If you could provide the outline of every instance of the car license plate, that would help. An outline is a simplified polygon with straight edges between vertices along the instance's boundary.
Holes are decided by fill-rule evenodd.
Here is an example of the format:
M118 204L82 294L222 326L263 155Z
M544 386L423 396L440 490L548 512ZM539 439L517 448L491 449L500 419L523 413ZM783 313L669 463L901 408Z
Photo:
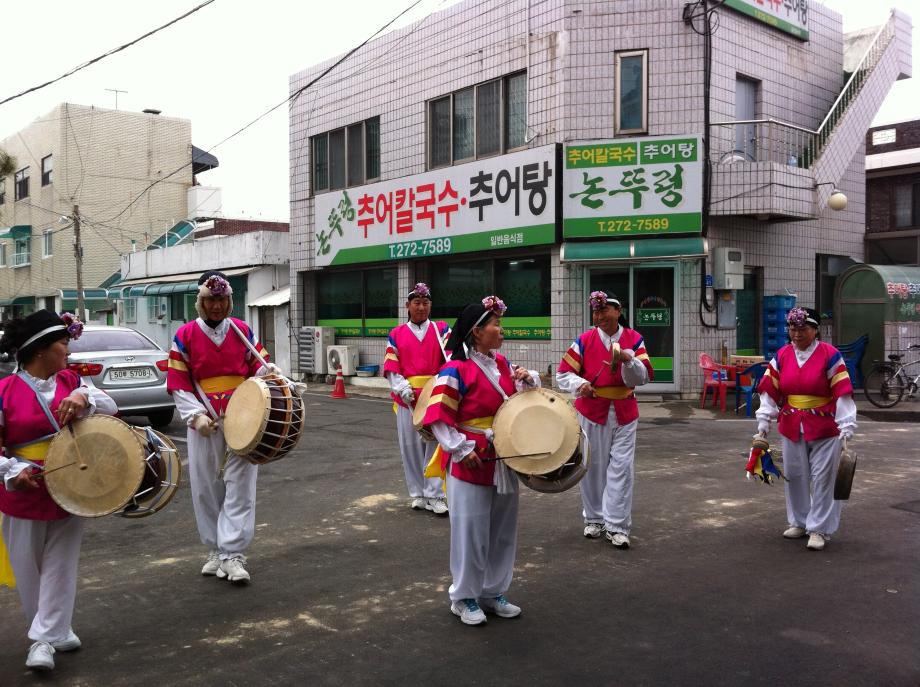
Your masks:
M152 378L153 376L152 370L148 368L129 368L125 369L113 369L109 371L109 378L112 380L131 380Z

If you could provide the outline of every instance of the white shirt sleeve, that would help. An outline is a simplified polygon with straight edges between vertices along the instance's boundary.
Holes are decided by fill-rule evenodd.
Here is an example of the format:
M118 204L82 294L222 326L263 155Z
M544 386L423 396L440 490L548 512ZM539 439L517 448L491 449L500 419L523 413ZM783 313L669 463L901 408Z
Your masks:
M75 390L84 394L87 398L88 406L79 413L78 417L83 418L98 413L109 415L115 415L118 411L117 405L111 397L103 391L95 387L81 386Z
M28 463L12 459L8 465L6 474L4 476L4 481L5 487L9 490L11 490L11 481L27 468L31 467Z
M210 415L205 407L194 393L182 390L174 390L173 396L176 406L181 418L187 425L191 426L192 422L197 415L203 414L210 417Z
M765 424L768 430L770 423L778 417L779 409L771 396L766 393L759 393L760 405L755 413L758 423L758 430L762 429Z
M534 388L538 388L542 386L542 383L539 374L536 370L527 370L530 377L530 381L522 380L515 380L515 390L519 392L525 389ZM518 366L513 366L512 371L518 369Z
M855 430L856 426L857 407L851 393L847 394L837 399L836 405L835 420L839 430Z
M429 427L443 450L450 454L452 462L459 462L467 455L475 449L475 442L469 439L455 428L442 421L436 421Z
M649 381L647 368L641 361L633 357L629 362L621 365L621 375L626 386L632 387L636 387L644 385ZM635 352L630 349L625 349L634 356Z
M573 372L557 372L555 377L557 387L564 393L576 394L579 388L589 382Z
M386 378L393 393L401 395L403 390L409 387L409 383L407 379L400 374L395 372L386 372Z

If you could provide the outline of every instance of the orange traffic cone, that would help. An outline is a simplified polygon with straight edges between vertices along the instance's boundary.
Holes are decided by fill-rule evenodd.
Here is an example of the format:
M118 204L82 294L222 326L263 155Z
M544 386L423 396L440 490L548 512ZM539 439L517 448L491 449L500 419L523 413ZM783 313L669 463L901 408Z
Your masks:
M336 378L333 390L330 395L331 398L338 399L344 399L348 397L345 390L344 379L341 367L340 365L336 371Z

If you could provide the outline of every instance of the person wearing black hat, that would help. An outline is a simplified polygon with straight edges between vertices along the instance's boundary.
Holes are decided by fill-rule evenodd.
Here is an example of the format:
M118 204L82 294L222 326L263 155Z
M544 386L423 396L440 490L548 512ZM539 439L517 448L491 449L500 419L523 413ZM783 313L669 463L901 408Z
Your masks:
M820 317L814 309L794 308L787 314L787 331L791 343L780 348L770 362L758 387L760 406L756 413L759 436L766 437L772 421L778 419L778 430L781 436L788 528L782 533L785 538L796 539L808 536L807 549L821 551L839 527L842 501L834 501L834 484L843 441L852 437L856 426L857 409L853 397L853 387L842 355L836 348L819 340Z
M466 625L478 625L486 621L485 611L507 619L520 615L521 608L509 602L505 595L512 579L516 547L519 482L502 461L496 461L491 439L491 420L505 399L522 389L540 385L537 372L514 366L497 351L503 343L502 317L506 305L494 295L463 309L446 344L452 358L439 372L424 419L439 443L431 464L445 477L450 508L450 567L453 581L449 589L451 610Z
M76 589L79 555L84 519L71 516L51 499L40 473L51 439L61 426L96 412L114 415L118 406L104 392L85 384L77 373L67 368L68 342L79 337L82 331L82 323L68 313L60 315L48 310L40 310L26 317L5 322L0 351L14 354L18 367L17 373L0 380L0 443L4 449L0 461L0 511L3 515L0 557L7 552L27 620L30 624L28 635L32 642L25 665L36 670L54 669L54 651L71 651L81 647L81 642L71 627Z
M384 363L384 374L390 385L397 421L397 434L412 510L428 510L437 515L447 515L448 507L443 495L443 483L438 477L428 478L424 476L425 468L435 449L437 443L424 440L414 427L413 412L419 392L438 371L447 358L444 348L444 341L451 331L446 322L429 320L432 302L431 291L425 283L417 283L407 296L406 306L409 317L408 321L393 329L389 334Z
M177 411L188 426L189 481L199 534L203 544L210 550L200 574L244 584L250 580L245 553L254 536L257 466L241 458L227 455L221 420L234 390L248 377L281 371L271 362L265 368L237 334L232 331L231 321L267 361L268 356L246 323L230 316L233 290L225 275L213 270L201 275L196 303L197 319L182 326L176 333L169 357L167 388L175 399Z

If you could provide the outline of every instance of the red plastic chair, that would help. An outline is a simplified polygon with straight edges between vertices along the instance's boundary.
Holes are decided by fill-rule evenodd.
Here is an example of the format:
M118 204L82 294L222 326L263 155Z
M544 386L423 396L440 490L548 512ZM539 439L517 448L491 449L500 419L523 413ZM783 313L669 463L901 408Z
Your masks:
M726 412L726 403L727 389L735 389L736 381L729 378L734 371L734 367L717 364L712 357L702 352L699 357L699 365L703 372L703 388L700 400L700 408L704 407L707 394L711 388L713 392L713 406L718 402L722 412Z

